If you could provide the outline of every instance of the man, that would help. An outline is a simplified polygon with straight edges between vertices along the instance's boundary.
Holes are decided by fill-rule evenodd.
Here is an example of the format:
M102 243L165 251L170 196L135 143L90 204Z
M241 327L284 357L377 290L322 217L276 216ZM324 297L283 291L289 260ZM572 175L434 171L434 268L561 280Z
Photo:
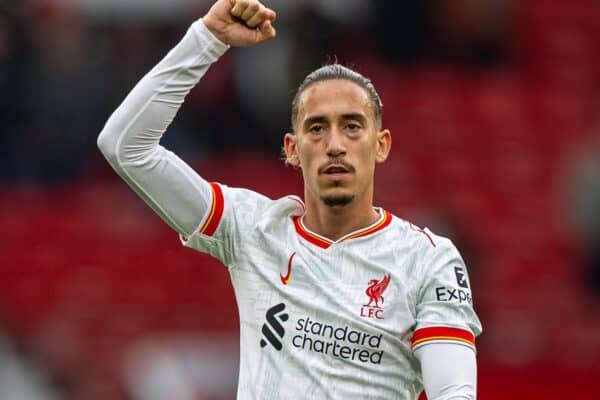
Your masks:
M207 182L181 160L158 143L188 93L212 64L231 46L255 45L275 37L275 13L255 0L218 0L204 17L193 24L182 40L133 90L109 120L98 140L100 149L120 176L178 233L185 245L212 255L228 266L237 299L240 319L241 354L238 399L416 399L424 387L430 399L474 399L476 390L476 365L474 338L482 329L473 309L467 273L462 259L449 240L420 229L373 205L373 184L375 164L386 160L391 146L391 132L381 128L381 102L372 84L358 73L338 65L325 66L309 75L300 87L292 106L293 132L284 135L285 162L301 170L305 182L304 201L292 195L275 201L251 191Z

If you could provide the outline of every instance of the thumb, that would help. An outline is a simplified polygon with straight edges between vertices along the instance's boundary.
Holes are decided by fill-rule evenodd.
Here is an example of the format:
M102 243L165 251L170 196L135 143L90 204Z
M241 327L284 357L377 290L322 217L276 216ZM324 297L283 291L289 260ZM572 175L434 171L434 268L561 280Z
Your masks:
M260 43L273 38L276 36L276 30L272 25L271 20L264 20L260 25L257 32L257 42Z

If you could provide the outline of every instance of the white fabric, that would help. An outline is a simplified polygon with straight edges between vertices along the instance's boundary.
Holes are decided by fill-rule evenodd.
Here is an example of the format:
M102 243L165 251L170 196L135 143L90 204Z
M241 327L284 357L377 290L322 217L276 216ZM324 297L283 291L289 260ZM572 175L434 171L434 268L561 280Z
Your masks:
M415 354L420 361L425 389L428 400L476 400L476 390L477 370L475 353L470 349L462 345L443 343L431 343L415 350Z
M296 227L293 218L303 214L304 206L298 198L288 197L273 201L253 191L217 185L225 200L214 207L211 186L175 155L159 145L159 141L189 91L226 49L198 20L183 39L134 89L111 117L98 140L99 146L117 173L168 223L183 236L185 245L220 259L229 269L238 304L240 321L240 367L238 399L416 399L423 388L423 377L438 377L427 361L425 375L421 375L421 364L411 349L413 333L422 328L448 328L478 335L482 329L472 306L465 265L450 240L420 229L379 209L380 216L372 233L319 246L307 238L315 235ZM385 281L389 282L374 305L367 293L368 287ZM199 230L215 217L216 230L210 237ZM455 374L448 374L445 385L474 386L474 382L454 382ZM430 338L417 349L435 346ZM459 345L468 351L473 351L468 341ZM464 299L447 295L464 291ZM214 211L223 206L222 218Z
M303 214L303 209L296 199L288 197L273 201L249 190L221 186L224 197L224 213L217 230L212 237L197 233L184 242L186 246L211 254L228 266L237 300L240 319L241 352L238 399L359 399L416 399L423 388L422 366L410 348L414 330L430 327L458 328L476 335L480 333L481 327L469 301L437 299L438 288L458 289L455 267L465 268L452 242L427 231L427 236L407 222L395 217L388 227L366 236L331 243L327 248L321 248L299 235L291 218ZM265 315L279 303L285 306L275 318L284 330L281 352L269 345L263 348L259 344L265 337L263 326L274 332ZM391 276L380 309L365 307L369 301L366 290L372 280L381 281L387 275ZM454 381L456 374L446 374L446 385L457 385L461 388L474 387L474 382ZM289 285L280 282L285 275L293 253ZM462 343L454 345L474 354L474 348ZM351 356L347 360L340 356L342 345ZM336 332L350 332L337 341ZM438 343L429 341L418 349L432 346ZM381 319L368 315L371 311L380 313ZM374 342L362 341L371 337Z
M210 187L201 177L176 155L159 145L160 139L174 118L189 91L195 86L208 69L228 47L216 39L200 20L193 24L179 44L139 82L109 119L98 139L99 147L113 168L132 188L145 201L172 227L181 234L188 236L195 230L210 208L212 197Z

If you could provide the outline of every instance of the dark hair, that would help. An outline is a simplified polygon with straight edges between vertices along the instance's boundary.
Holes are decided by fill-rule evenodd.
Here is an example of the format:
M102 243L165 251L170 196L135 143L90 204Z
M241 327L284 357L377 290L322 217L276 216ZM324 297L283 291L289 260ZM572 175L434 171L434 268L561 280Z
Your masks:
M374 86L370 80L361 74L347 67L337 63L327 65L323 66L315 70L305 77L304 81L299 86L292 102L292 107L291 118L292 128L294 127L299 110L299 99L301 95L307 88L316 83L331 80L346 80L355 83L366 91L371 101L376 119L380 124L382 115L383 104Z

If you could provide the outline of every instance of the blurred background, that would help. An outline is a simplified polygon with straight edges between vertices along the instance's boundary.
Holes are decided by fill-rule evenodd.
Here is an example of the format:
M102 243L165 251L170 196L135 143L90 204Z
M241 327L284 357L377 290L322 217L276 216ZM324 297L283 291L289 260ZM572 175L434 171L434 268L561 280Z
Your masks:
M484 325L484 334L478 339L480 399L592 399L600 380L600 7L595 0L544 1L540 0L276 0L264 2L278 10L278 39L263 46L229 51L194 90L163 141L208 179L251 188L273 197L302 193L301 175L284 167L278 156L283 135L289 128L290 103L295 88L309 71L335 58L372 78L384 102L384 125L394 133L392 156L376 173L376 204L407 220L453 238L469 266L476 308ZM176 43L190 24L207 10L210 0L0 0L0 399L15 400L196 400L233 398L237 384L238 318L227 271L211 258L181 247L176 235L133 194L103 160L94 142L104 123L135 83Z

